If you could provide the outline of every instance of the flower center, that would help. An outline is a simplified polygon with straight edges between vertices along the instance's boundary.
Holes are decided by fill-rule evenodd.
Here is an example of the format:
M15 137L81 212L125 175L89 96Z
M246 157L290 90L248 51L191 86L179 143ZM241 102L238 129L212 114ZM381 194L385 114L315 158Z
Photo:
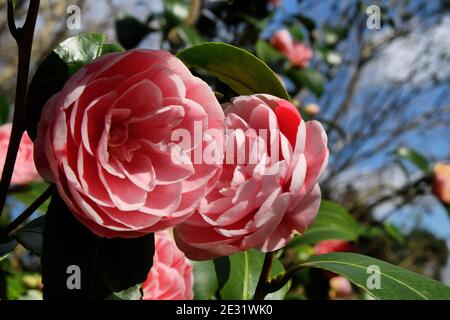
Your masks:
M120 146L125 143L128 139L128 123L125 122L119 123L116 122L111 124L111 126L109 136L108 145L111 147L116 147Z
M111 125L109 130L108 143L108 152L120 161L130 161L133 157L134 152L140 148L140 144L133 139L129 139L129 127L128 120L131 113L129 109L117 109L112 111L111 116Z

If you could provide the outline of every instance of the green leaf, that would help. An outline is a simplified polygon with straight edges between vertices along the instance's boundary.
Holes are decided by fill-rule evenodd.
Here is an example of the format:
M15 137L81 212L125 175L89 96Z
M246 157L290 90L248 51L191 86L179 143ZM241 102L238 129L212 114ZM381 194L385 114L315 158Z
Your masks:
M13 236L18 243L38 256L42 256L43 233L45 221L45 216L42 216L30 222L24 226L13 233Z
M384 229L388 235L392 237L395 240L401 245L402 245L405 243L405 239L398 227L391 223L385 222L384 225Z
M335 203L330 201L322 200L315 222L310 227L304 235L293 240L289 245L291 247L297 246L303 244L314 244L321 241L333 239L334 240L342 240L353 241L357 239L362 232L364 230L347 211L346 209Z
M317 97L321 96L324 90L324 79L322 75L318 72L314 70L309 68L302 69L290 68L285 74L300 88L305 87L310 89Z
M409 161L419 169L425 173L429 171L429 163L426 157L418 152L412 149L404 147L401 147L397 149L395 153L397 157L405 159Z
M255 45L255 48L256 54L260 59L269 64L274 64L284 59L284 56L280 53L268 43L266 41L262 40L258 40Z
M58 45L56 47L53 51L67 66L69 75L73 74L84 65L90 62L101 55L102 49L106 36L101 34L89 33L84 33L69 38Z
M14 250L17 245L17 242L14 240L12 240L6 243L0 243L0 261L8 254L12 251Z
M222 289L228 280L230 276L231 270L231 266L230 257L228 256L225 256L214 259L214 267L216 274L218 286L218 290Z
M310 31L314 30L316 27L316 23L310 18L303 15L296 15L296 17L301 24Z
M115 25L117 38L120 44L126 49L131 49L137 46L145 36L146 36L152 31L149 27L133 17L128 16L121 19L117 20Z
M289 28L289 31L290 33L294 39L299 41L303 41L305 37L301 29L301 28L302 27L297 24Z
M193 287L194 295L195 300L207 300L213 297L216 293L219 288L218 281L216 274L214 262L215 261L209 260L207 261L190 261L193 266L194 283Z
M115 292L109 296L106 300L141 300L142 298L141 284L138 284L125 290L119 292Z
M237 299L240 300L249 300L253 298L262 268L264 260L265 254L256 250L252 249L244 252L237 253L229 257L230 261L230 276L220 292L222 299L229 300ZM271 294L265 298L274 299L282 299L290 286L287 284L278 291ZM273 266L271 275L275 276L285 271L278 259L274 258Z
M153 262L154 244L153 233L144 237L131 239L107 239L96 236L76 219L58 195L54 193L46 215L44 232L42 264L42 279L44 287L44 299L104 299L110 296L114 292L120 292L142 283L146 280ZM66 285L68 277L67 268L72 265L77 265L81 271L81 290L70 290Z
M99 240L98 259L98 271L107 285L112 291L117 292L125 290L137 284L143 283L147 278L149 272L153 264L154 246L154 234L152 233L141 237L129 239L121 238L108 239L102 238Z
M358 254L339 252L315 256L299 266L304 267L311 267L323 269L342 275L372 296L378 299L424 300L445 299L450 299L450 288L442 283L374 258ZM380 288L369 288L368 286L377 284L373 280L378 274L380 277ZM376 273L379 269L379 274Z
M1 125L7 122L9 117L9 104L6 98L5 97L0 95L0 125Z
M289 282L279 290L275 292L271 293L270 293L263 299L268 300L283 300L287 294L290 288L291 283ZM274 258L272 267L271 276L271 277L275 277L281 274L285 273L285 269L279 260L280 259Z
M99 57L100 55L114 51L122 51L122 47L115 45L105 44L106 35L91 33L82 33L69 38L57 45L55 49L44 59L38 67L31 81L27 95L26 110L27 108L26 117L27 131L31 139L35 140L36 134L37 124L40 118L41 110L50 97L61 90L68 79L72 75L84 65Z
M101 55L102 55L115 52L122 52L126 50L119 45L114 43L111 44L103 44L101 51Z
M262 61L250 53L240 48L224 43L219 43L211 42L201 44L182 50L177 55L187 66L203 70L218 78L223 82L231 87L237 93L243 95L248 95L258 93L262 93L271 94L287 100L290 99L283 85L272 70Z

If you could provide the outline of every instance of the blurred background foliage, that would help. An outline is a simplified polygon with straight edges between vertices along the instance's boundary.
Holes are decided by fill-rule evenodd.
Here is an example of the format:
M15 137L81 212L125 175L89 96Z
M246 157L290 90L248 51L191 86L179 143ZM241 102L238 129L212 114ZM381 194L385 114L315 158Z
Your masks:
M450 228L448 205L441 202L433 195L433 164L450 162L449 126L450 122L449 57L450 0L387 0L383 1L337 0L316 1L312 0L251 1L237 0L100 0L96 1L42 0L32 53L32 70L60 42L68 36L82 32L104 33L127 49L138 47L170 50L175 53L184 48L206 41L221 41L246 49L267 63L279 76L305 119L317 119L323 123L327 131L331 155L328 169L321 184L324 199L336 201L358 227L356 234L340 237L352 246L345 249L375 257L450 284L450 271L448 255ZM2 259L0 253L0 299L34 299L40 297L39 257L18 245L13 253ZM5 0L0 5L0 123L11 118L10 106L13 100L17 57L14 41L7 31ZM325 299L337 297L328 273L316 270L308 270L299 273L292 283L287 297L293 299ZM271 43L273 33L286 28L295 40L311 48L314 55L308 66L301 68L292 65ZM19 213L46 188L44 182L12 189L7 208L8 214L1 217L0 226ZM305 260L314 253L316 244L330 235L306 241L297 239L279 255L285 268ZM381 30L371 30L366 27L366 7L374 3L381 8ZM221 102L236 95L230 88L213 78L200 73L212 86ZM68 30L65 20L72 14L66 9L74 3L81 8L81 30ZM27 9L27 1L17 0L16 10L18 18ZM340 298L368 298L354 287L352 292ZM197 265L195 274L200 278L203 269ZM310 109L314 105L320 109Z

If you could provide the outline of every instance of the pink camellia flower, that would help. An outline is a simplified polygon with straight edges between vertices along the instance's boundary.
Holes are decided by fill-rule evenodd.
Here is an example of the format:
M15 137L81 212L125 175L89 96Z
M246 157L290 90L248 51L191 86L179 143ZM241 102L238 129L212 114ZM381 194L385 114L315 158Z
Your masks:
M191 259L200 260L229 255L252 248L256 248L265 252L277 250L291 240L295 233L303 233L315 218L320 204L320 189L317 182L325 168L328 158L327 137L320 123L316 121L304 122L295 106L285 100L269 95L238 96L225 106L227 135L225 160L222 174L215 188L206 196L197 212L182 224L175 227L175 239L179 248Z
M435 174L433 186L434 192L438 199L444 203L450 205L450 164L445 164L439 163L434 166L434 174Z
M29 183L39 179L39 175L36 169L33 159L33 143L26 132L25 132L22 137L17 155L13 173L11 180L11 185L21 185ZM12 127L11 122L0 126L0 178L2 173L2 172L6 158Z
M307 67L309 64L309 62L313 56L313 53L311 49L305 45L299 42L295 42L291 51L288 57L293 65L298 67L303 68Z
M308 66L310 61L313 56L313 52L310 48L298 41L294 41L289 31L285 29L282 29L275 32L271 40L272 45L277 49L290 60L293 65L300 68L304 68Z
M193 151L216 144L216 140L196 136L189 150L181 150L178 144L171 141L174 130L183 130L194 135L196 124L203 129L215 129L223 134L224 114L210 87L202 80L193 76L181 61L168 52L138 49L125 52L107 54L82 68L68 80L63 89L52 97L44 107L38 129L35 157L39 172L47 179L56 183L60 195L76 217L96 234L105 237L134 237L161 230L179 223L192 214L201 199L214 185L221 172L221 164L216 162L209 164L192 161Z
M326 240L320 242L314 246L314 251L316 255L327 254L327 253L336 252L346 252L353 251L353 247L352 246L348 241L342 240Z
M281 29L276 31L273 35L271 39L271 44L282 53L287 57L292 50L293 46L293 41L292 37L290 33L287 29Z
M192 266L183 253L177 247L166 231L162 231L155 233L155 252L153 260L153 265L150 271L147 280L142 284L143 296L143 300L193 300L193 279Z

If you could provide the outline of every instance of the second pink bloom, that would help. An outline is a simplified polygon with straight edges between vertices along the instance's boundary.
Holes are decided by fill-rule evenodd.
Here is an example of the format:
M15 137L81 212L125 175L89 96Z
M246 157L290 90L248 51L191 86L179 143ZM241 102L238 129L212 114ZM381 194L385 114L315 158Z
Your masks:
M251 248L256 248L266 252L281 248L289 242L295 234L304 233L309 224L315 219L320 202L320 192L318 180L324 170L328 160L327 138L322 126L316 121L304 122L294 105L289 102L273 96L261 95L236 97L226 108L226 128L231 131L227 132L227 152L222 174L216 186L206 197L201 204L200 209L184 223L175 228L175 238L179 247L190 259L201 260L228 255ZM279 147L261 148L261 138L258 133L261 129L267 130L269 141L279 141ZM253 156L260 160L256 163L251 161Z

